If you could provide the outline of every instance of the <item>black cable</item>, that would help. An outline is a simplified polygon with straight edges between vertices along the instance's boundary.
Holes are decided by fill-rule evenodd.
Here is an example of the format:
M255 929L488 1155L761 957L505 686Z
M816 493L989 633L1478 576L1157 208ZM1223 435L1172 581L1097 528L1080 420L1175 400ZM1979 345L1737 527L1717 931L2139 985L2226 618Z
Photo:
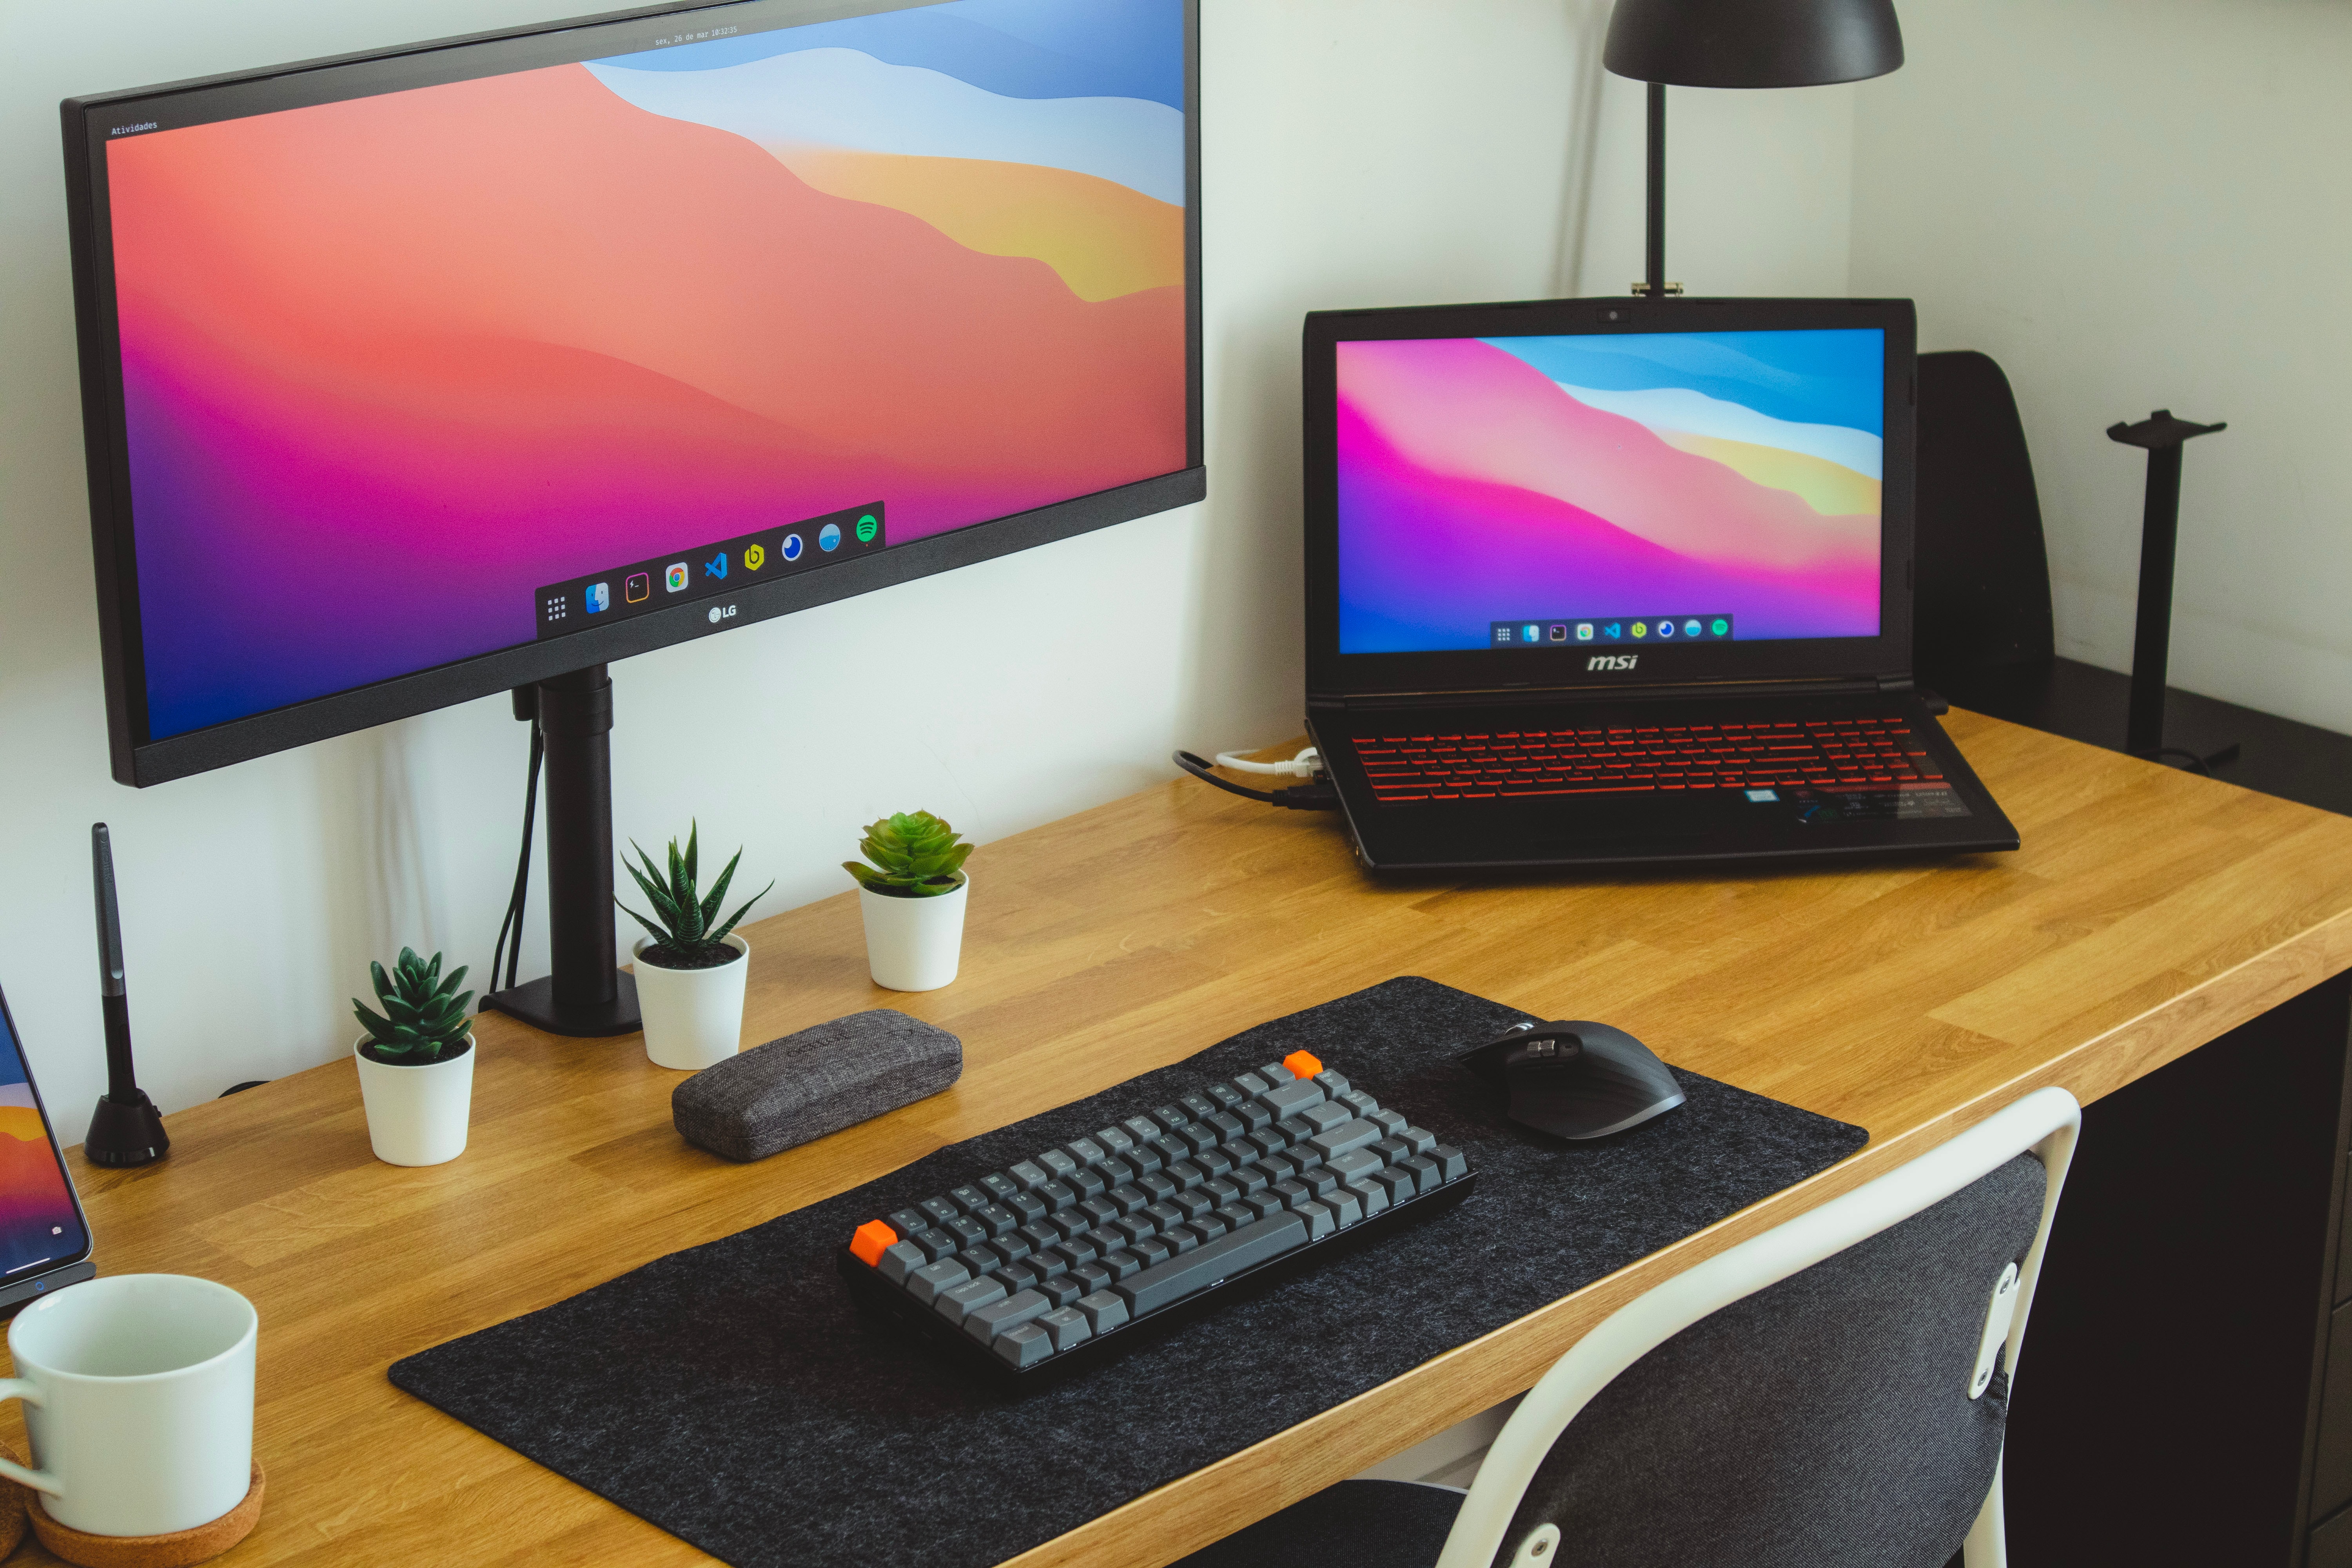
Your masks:
M2214 776L2208 759L2193 752L2181 748L2166 747L2160 749L2158 754L2158 762L2168 758L2186 759L2186 770L2209 778Z
M1313 783L1271 792L1252 789L1233 784L1212 772L1212 764L1193 753L1181 750L1173 753L1173 761L1181 770L1223 790L1251 800L1293 809L1316 810L1337 810L1339 801L1336 791L1319 773Z
M488 978L491 989L511 989L516 985L535 824L535 810L544 750L544 735L537 716L532 717L525 807L520 848L509 900L494 948ZM498 983L502 954L507 968L503 988Z

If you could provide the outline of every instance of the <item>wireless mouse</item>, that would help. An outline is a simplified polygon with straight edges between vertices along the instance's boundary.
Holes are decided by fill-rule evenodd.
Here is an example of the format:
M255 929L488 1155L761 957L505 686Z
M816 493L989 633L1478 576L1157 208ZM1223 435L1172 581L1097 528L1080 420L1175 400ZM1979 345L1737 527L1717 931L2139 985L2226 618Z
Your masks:
M1458 1058L1469 1070L1508 1092L1510 1120L1568 1141L1598 1138L1629 1129L1683 1104L1685 1095L1669 1070L1643 1044L1621 1029L1588 1019L1518 1025L1501 1037Z

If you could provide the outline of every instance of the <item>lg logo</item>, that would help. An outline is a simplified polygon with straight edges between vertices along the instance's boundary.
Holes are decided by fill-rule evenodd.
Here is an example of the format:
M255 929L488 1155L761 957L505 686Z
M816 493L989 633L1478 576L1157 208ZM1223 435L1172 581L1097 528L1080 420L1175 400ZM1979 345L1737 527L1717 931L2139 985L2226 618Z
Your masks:
M1634 654L1622 655L1596 655L1590 658L1587 666L1588 671L1629 671L1636 668L1639 654Z
M730 605L721 606L715 605L708 612L708 620L715 626L727 619L733 618L737 613L737 606Z

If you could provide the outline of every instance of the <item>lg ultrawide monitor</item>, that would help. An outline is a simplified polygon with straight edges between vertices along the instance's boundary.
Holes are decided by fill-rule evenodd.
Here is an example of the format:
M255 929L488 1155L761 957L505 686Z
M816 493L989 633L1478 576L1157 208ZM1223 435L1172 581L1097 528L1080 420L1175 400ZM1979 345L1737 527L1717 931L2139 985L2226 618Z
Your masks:
M146 784L415 713L1155 511L1202 497L1195 0L965 0L908 5L750 3L641 11L70 100L63 106L91 506L116 777Z

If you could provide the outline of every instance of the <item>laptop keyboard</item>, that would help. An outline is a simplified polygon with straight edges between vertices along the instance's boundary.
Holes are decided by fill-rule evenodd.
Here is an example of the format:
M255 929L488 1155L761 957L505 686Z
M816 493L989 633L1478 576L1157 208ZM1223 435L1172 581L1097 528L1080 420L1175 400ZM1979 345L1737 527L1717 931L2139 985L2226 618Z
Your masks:
M1554 797L1806 786L1832 792L1948 788L1945 775L1919 737L1901 717L1885 716L1748 723L1672 724L1356 737L1352 743L1381 805L1402 805L1426 801Z

